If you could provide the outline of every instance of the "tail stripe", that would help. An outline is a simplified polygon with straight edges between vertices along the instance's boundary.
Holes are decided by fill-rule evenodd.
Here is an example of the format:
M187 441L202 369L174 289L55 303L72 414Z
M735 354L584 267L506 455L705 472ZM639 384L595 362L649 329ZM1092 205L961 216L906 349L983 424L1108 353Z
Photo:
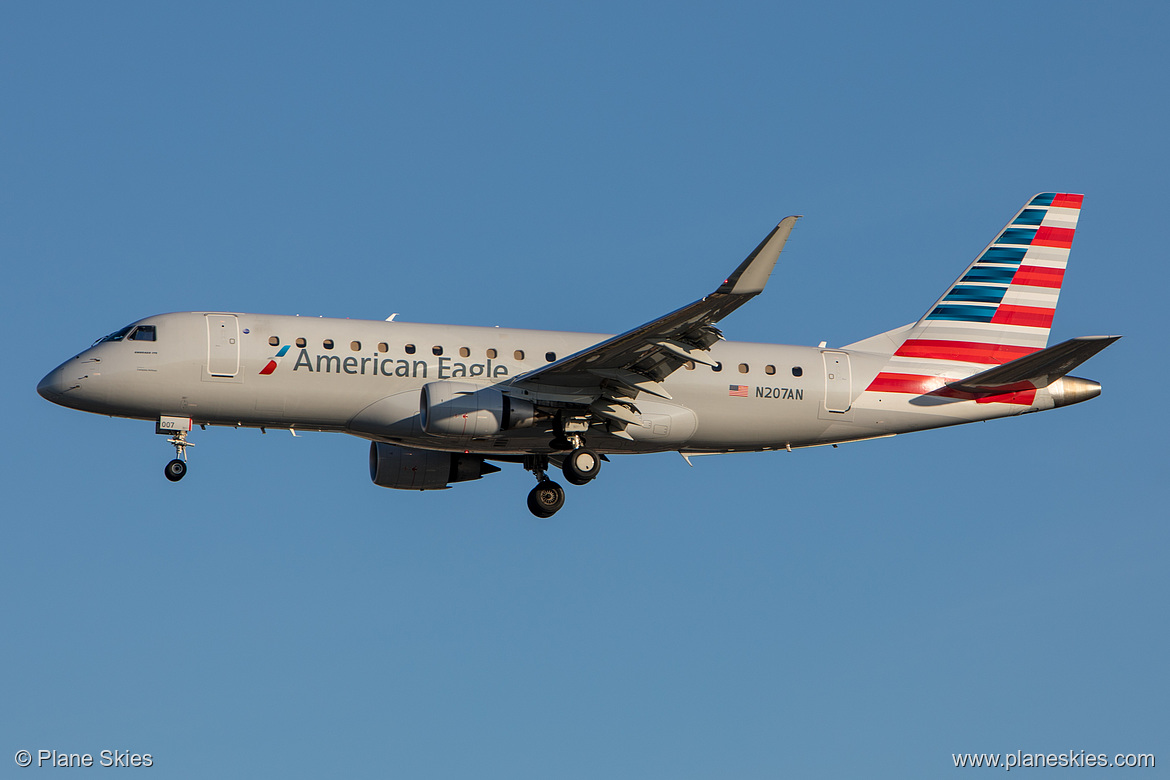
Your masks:
M1038 228L1006 228L994 243L998 244L1023 245L1030 245L1037 233Z
M986 250L981 257L979 263L986 263L1011 264L1019 265L1027 253L1027 249L1022 249L998 247L993 247Z
M1063 280L1064 269L1033 266L1021 266L1011 281L1012 284L1053 288L1060 288Z
M992 324L1015 325L1049 329L1056 310L1044 308L1023 306L1001 305L991 320Z
M1037 230L1035 235L1031 242L1031 245L1056 247L1066 249L1070 248L1075 234L1075 229L1055 227L1049 227L1041 226Z
M1015 220L1011 224L1020 225L1039 226L1042 222L1047 213L1047 209L1039 209L1025 208Z
M962 277L961 282L976 282L1007 285L1011 283L1016 272L1016 268L979 264L974 266Z
M1037 348L980 342L972 342L926 339L910 339L903 343L895 353L896 357L906 357L961 361L986 365L999 365L1036 352Z
M992 306L960 305L939 305L925 318L929 320L939 320L969 322L980 322L989 323L994 316L997 308Z
M1007 286L991 286L955 285L943 301L954 302L990 303L999 304L1007 290Z

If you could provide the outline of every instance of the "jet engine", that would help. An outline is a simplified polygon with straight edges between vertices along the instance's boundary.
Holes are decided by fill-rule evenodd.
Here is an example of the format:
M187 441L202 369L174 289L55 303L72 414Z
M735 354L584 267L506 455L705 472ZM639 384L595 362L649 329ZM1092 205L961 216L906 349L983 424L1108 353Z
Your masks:
M423 429L429 434L467 438L493 435L506 430L531 427L536 423L536 410L531 402L506 395L496 389L460 382L443 381L428 383L421 388L420 416Z
M485 462L482 457L455 453L433 451L402 447L380 442L371 442L369 461L371 479L377 485L388 488L420 490L446 489L450 483L480 479L484 475L500 471L499 467Z

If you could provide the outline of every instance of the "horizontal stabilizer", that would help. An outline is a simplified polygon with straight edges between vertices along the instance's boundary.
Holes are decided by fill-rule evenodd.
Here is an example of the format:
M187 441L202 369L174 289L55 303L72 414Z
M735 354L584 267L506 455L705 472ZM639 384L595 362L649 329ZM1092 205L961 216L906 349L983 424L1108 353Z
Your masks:
M977 395L996 394L1026 385L1037 388L1046 387L1119 339L1122 336L1087 336L1072 339L960 380L948 383L946 387Z

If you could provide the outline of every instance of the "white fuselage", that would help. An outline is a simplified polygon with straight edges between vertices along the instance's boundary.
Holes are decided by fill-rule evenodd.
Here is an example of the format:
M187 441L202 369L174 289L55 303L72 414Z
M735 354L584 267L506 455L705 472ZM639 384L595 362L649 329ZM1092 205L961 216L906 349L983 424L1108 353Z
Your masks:
M547 451L552 429L541 425L470 439L429 435L422 430L419 416L420 390L426 383L452 380L482 386L504 386L528 372L607 339L600 334L232 313L187 312L152 316L134 324L155 326L154 341L116 340L100 342L60 366L43 380L38 391L56 403L96 413L155 420L163 416L187 417L197 424L339 431L369 439L428 449L503 455ZM888 357L861 351L723 341L712 346L709 356L719 369L699 364L681 369L661 382L670 399L641 394L635 401L640 424L628 426L629 440L597 431L588 434L589 446L600 452L722 452L770 450L850 441L1052 408L1053 400L1042 388L1029 405L940 398L924 406L912 398L865 391ZM515 393L539 395L543 402L568 407L590 401L587 392L559 386L526 385Z

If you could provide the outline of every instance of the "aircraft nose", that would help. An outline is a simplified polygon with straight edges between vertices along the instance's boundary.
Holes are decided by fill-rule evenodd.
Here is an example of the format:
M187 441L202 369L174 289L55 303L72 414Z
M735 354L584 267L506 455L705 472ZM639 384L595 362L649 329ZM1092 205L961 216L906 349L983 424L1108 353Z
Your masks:
M53 403L59 403L65 391L65 384L63 367L58 367L41 379L37 387L37 391L40 396Z

